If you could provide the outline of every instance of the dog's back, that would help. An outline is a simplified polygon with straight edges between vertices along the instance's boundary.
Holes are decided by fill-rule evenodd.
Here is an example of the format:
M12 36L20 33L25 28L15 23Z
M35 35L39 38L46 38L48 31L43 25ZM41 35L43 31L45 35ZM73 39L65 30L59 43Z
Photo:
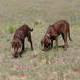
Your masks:
M63 30L69 28L69 23L68 22L64 20L59 20L61 21L58 21L50 26L54 27L52 28L56 30L54 31L60 32L65 31Z
M18 38L23 40L27 35L28 37L28 33L34 30L32 29L27 25L25 24L23 25L19 28L17 29L14 35L14 38Z
M48 34L49 32L49 34L53 34L55 36L67 31L68 33L70 31L69 24L66 20L62 20L58 21L55 23L49 26Z

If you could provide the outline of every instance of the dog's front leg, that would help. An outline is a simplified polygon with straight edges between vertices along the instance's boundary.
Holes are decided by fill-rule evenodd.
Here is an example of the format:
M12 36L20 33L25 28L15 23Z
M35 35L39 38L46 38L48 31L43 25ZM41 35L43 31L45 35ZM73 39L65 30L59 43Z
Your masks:
M28 41L29 41L31 45L31 49L33 50L33 45L31 37L31 33L28 37Z
M53 40L51 40L51 49L53 46Z

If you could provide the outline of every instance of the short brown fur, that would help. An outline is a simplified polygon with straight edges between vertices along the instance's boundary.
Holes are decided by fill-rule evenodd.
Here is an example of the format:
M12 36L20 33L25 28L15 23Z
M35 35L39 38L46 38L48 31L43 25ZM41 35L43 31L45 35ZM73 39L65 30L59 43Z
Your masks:
M34 30L32 29L27 25L25 24L21 26L21 27L17 29L13 37L12 43L12 47L14 50L13 56L16 57L21 56L21 55L24 50L24 42L26 37L27 37L29 42L30 42L31 46L32 51L33 50L33 46L31 36L31 32ZM20 52L18 51L19 49L20 47Z
M53 40L56 40L56 44L58 47L58 36L61 35L62 35L62 37L64 41L64 49L66 50L68 46L67 36L68 38L69 36L69 40L72 41L71 37L70 36L70 27L68 22L64 20L59 20L61 21L58 21L55 23L49 26L47 31L44 37L41 41L41 44L48 45L48 44L50 45L46 47L54 47L53 46ZM46 46L43 47L45 48Z

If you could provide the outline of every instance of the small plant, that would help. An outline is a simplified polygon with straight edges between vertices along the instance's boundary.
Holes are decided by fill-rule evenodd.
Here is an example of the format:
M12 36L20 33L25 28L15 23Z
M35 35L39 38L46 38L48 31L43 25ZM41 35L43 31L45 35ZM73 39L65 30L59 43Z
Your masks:
M14 31L15 33L16 28L11 26L8 27L8 32L12 34Z
M34 22L35 27L37 25L41 25L43 23L39 20L38 20Z

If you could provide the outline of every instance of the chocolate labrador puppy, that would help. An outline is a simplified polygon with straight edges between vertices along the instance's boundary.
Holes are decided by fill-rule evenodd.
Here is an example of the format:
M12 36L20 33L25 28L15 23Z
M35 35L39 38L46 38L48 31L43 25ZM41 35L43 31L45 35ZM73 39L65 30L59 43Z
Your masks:
M33 46L31 36L31 32L34 30L32 29L27 25L25 24L23 25L19 28L17 29L13 37L12 44L12 48L14 52L13 53L13 57L17 58L19 55L21 58L21 55L24 50L24 42L26 37L27 37L29 42L30 42L31 46L32 51L33 50Z
M61 35L62 35L62 37L64 41L64 49L66 50L68 46L67 36L68 38L69 36L69 40L72 41L71 37L70 36L70 27L68 22L64 20L59 20L61 21L58 21L55 23L49 26L47 31L44 37L41 41L41 44L44 45L44 48L52 48L53 46L53 40L57 41L56 42L56 46L58 46L58 36Z

